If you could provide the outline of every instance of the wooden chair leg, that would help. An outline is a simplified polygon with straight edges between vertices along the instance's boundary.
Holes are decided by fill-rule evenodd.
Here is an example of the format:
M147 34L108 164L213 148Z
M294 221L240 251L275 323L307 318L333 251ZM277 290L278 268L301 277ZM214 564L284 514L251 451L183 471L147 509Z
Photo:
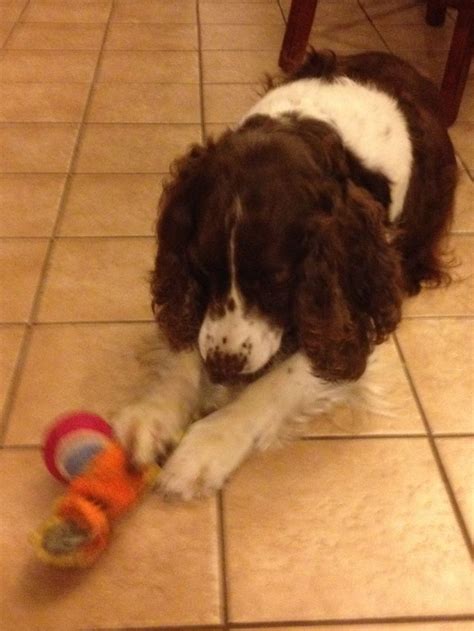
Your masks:
M443 79L440 92L443 122L448 126L453 124L458 114L465 86L474 49L474 6L473 8L459 9Z
M291 6L279 59L279 65L285 72L290 72L296 69L302 62L304 58L313 22L318 0L292 0Z
M425 19L427 24L431 26L442 26L445 21L447 6L446 0L427 0L426 17Z

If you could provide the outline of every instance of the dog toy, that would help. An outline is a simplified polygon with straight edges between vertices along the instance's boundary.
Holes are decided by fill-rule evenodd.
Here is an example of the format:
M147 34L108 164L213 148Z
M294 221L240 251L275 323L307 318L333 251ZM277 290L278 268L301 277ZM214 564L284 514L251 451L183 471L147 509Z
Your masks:
M32 541L40 559L53 566L82 568L92 565L107 545L111 530L111 522L128 510L155 481L160 469L156 464L141 470L133 468L120 444L114 440L111 428L100 416L84 412L77 412L59 418L46 435L43 450L46 467L55 478L69 484L66 494L56 503L53 514L32 536Z

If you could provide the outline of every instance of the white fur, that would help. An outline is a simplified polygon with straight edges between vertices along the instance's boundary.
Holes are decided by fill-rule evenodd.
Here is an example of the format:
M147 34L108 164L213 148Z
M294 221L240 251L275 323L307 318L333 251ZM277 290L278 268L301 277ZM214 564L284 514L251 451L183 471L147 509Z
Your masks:
M316 78L312 79L304 79L284 85L269 92L247 113L242 122L256 114L261 114L276 118L286 113L295 113L325 122L333 127L340 135L344 144L358 157L367 168L379 171L389 179L392 201L389 211L391 220L396 218L402 210L408 186L413 160L411 143L406 122L395 100L390 96L371 85L359 83L347 77L341 77L331 82Z

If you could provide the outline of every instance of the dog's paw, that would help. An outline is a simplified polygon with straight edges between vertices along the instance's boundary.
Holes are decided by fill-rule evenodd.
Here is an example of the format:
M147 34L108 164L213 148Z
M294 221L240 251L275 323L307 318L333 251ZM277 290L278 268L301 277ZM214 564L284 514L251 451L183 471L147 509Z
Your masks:
M212 418L199 421L191 426L184 438L166 464L159 478L159 487L165 498L188 500L209 495L221 488L226 480L240 463L246 454L248 449L245 445L245 441L239 440L237 435L232 432L232 424Z
M128 452L132 461L136 466L141 467L157 462L161 464L175 447L180 437L180 433L174 424L167 422L166 414L155 407L145 403L137 403L125 407L113 417L112 424L116 437Z

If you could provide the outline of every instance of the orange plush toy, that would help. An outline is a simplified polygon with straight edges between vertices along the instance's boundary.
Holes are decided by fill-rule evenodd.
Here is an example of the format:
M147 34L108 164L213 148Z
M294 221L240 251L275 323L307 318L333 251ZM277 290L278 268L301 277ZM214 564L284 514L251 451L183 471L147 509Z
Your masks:
M47 468L58 479L69 483L68 491L57 503L53 514L33 536L33 541L39 557L49 564L59 567L86 567L91 566L107 545L111 529L111 522L127 511L155 481L161 469L156 465L139 471L131 465L123 449L113 438L110 426L99 416L83 412L79 412L62 417L55 423L46 436L43 452Z

